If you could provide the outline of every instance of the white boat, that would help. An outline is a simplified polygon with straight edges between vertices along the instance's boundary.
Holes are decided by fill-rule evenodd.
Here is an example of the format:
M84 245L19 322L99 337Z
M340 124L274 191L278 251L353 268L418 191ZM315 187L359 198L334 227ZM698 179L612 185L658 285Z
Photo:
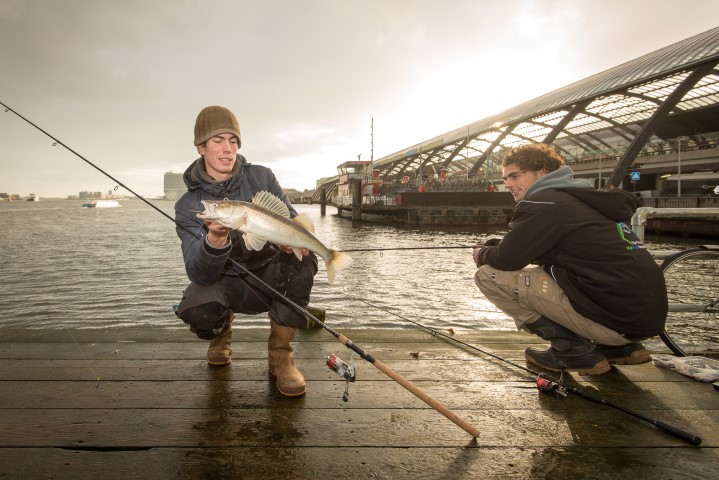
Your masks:
M117 200L93 200L82 204L82 208L115 208L121 206Z
M36 202L40 200L39 196L36 195L32 193L25 199L28 201L36 201Z

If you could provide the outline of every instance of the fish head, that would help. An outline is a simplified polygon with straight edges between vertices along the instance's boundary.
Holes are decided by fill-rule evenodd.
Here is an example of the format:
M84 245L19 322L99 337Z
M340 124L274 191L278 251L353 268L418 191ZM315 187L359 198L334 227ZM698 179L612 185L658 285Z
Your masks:
M204 211L197 213L197 217L206 221L213 221L219 223L225 227L235 229L240 229L246 222L248 212L245 202L229 200L201 200Z

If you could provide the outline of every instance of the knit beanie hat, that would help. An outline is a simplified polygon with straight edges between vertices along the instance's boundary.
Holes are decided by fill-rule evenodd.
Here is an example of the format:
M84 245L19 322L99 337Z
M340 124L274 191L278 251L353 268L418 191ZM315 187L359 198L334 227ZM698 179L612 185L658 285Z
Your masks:
M213 137L225 133L230 133L237 137L238 141L238 149L240 145L240 129L239 124L234 114L229 110L220 106L210 106L204 108L197 117L194 129L194 145L199 145Z

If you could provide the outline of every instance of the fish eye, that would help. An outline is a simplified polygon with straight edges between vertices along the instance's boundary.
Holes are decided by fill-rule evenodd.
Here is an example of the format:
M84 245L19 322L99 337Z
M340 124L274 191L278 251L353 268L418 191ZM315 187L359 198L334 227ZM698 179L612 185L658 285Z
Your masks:
M214 202L212 203L211 204L212 207L217 207L218 205L218 203L216 202Z

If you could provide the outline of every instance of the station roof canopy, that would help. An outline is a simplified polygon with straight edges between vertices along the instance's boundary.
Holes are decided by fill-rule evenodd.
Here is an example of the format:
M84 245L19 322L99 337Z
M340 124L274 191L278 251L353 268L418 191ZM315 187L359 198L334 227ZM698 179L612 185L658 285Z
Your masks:
M450 173L465 172L476 175L482 167L496 168L506 149L528 142L541 142L553 145L570 164L596 155L610 154L621 158L624 171L614 172L621 179L643 147L685 135L699 142L707 134L719 136L719 27L717 27L551 92L497 114L462 127L375 161L374 166L383 178L394 178L418 172L438 171L445 167Z

